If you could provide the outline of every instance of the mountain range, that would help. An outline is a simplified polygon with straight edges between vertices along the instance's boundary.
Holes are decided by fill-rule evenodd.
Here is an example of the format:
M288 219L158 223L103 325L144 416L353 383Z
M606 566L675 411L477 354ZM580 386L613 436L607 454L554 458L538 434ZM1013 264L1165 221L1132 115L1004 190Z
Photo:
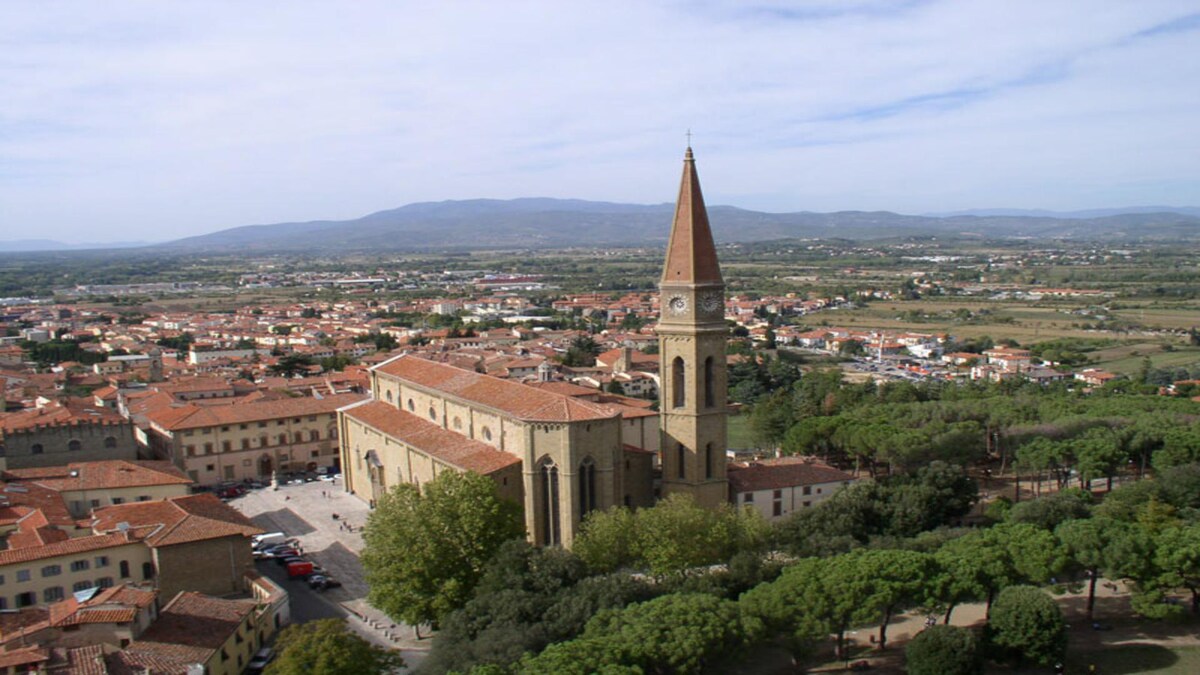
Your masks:
M482 199L416 203L350 220L295 222L237 227L142 248L176 253L279 252L325 252L332 253L484 248L559 248L570 247L663 245L669 232L673 204L640 205L567 199L526 198L507 200ZM832 239L869 240L935 237L950 239L1019 239L1128 242L1200 241L1200 207L1135 207L1068 212L1028 211L997 209L918 215L863 211L768 213L727 206L712 206L708 209L715 239L723 243L794 239ZM24 241L18 250L10 247L15 242L0 242L0 251L80 249L55 242Z

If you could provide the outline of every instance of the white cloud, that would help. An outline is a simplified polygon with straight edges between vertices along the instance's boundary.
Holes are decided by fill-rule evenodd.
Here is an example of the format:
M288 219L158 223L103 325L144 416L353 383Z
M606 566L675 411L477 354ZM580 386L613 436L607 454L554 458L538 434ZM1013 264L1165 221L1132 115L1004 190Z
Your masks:
M885 209L913 212L982 206L1077 208L1142 203L1200 203L1200 143L1192 131L1200 97L1197 21L1136 35L1190 15L1194 2L943 2L677 3L88 3L6 4L0 7L0 223L4 238L54 236L69 240L165 238L254 222L349 217L411 201L479 197L554 196L647 202L672 199L684 129L692 127L709 201L778 210Z

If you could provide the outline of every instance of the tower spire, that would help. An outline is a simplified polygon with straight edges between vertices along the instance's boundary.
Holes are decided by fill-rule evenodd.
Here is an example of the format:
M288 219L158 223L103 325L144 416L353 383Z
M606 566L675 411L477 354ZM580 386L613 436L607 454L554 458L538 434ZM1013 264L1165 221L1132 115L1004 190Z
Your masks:
M695 165L692 149L689 145L685 152L683 172L661 282L665 284L723 284L714 243Z

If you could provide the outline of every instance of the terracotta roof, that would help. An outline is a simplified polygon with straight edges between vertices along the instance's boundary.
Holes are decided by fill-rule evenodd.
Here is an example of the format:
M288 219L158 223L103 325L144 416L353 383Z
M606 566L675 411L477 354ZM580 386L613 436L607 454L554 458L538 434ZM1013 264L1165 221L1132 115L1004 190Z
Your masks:
M9 433L38 427L80 424L118 424L125 423L124 418L112 410L98 406L84 406L76 404L63 405L57 401L46 406L29 410L0 414L0 431Z
M735 463L728 466L728 479L735 493L748 492L827 483L837 483L856 480L851 475L829 466L805 461L799 458L785 458L778 460L767 460L749 463L748 465Z
M413 384L496 410L524 421L561 422L607 419L615 416L612 412L590 402L506 380L407 355L403 355L377 366L373 370L405 380Z
M169 461L140 461L111 460L91 462L72 463L65 466L17 469L11 469L3 473L3 478L36 484L55 491L86 490L163 485L188 485L193 482L179 469Z
M34 646L0 653L0 667L5 669L24 666L31 665L48 661L50 657L49 650L45 648Z
M365 424L438 460L459 469L486 475L521 462L519 457L497 449L485 443L474 440L382 402L374 401L343 410L346 416Z
M246 536L262 533L261 529L255 526L242 514L221 501L211 492L162 500L121 504L95 509L92 527L97 532L105 532L117 529L118 524L124 522L135 528L151 528L144 538L150 546L158 547L237 535Z
M712 235L691 148L686 150L679 195L676 206L661 283L710 284L723 284Z
M136 533L114 532L81 537L34 547L0 551L0 565L5 565L29 562L63 556L89 552L131 544L138 540Z
M364 395L351 393L325 396L321 398L309 397L284 398L251 402L231 401L229 405L200 405L193 403L151 411L147 415L148 419L162 428L170 431L263 421L292 417L333 413L339 408L364 399Z
M138 589L124 584L104 589L94 589L94 595L82 601L77 599L75 594L49 607L49 625L60 626L94 623L123 623L133 621L136 617L138 610L152 605L157 595L156 591Z
M53 648L50 652L52 656L48 671L54 675L116 675L106 668L104 663L105 653L105 645L96 644L70 649Z
M216 650L220 649L242 622L256 607L256 601L247 599L231 600L213 598L197 593L185 591L176 596L159 614L158 619L121 653L126 666L132 664L149 666L154 673L182 673L188 663L206 663Z

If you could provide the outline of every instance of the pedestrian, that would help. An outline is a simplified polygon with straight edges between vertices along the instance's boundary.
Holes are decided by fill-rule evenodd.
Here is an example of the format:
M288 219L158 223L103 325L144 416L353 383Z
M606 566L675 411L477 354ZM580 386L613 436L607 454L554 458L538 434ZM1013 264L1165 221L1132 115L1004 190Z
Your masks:
M326 495L326 494L324 490L322 490L321 492L323 499Z

